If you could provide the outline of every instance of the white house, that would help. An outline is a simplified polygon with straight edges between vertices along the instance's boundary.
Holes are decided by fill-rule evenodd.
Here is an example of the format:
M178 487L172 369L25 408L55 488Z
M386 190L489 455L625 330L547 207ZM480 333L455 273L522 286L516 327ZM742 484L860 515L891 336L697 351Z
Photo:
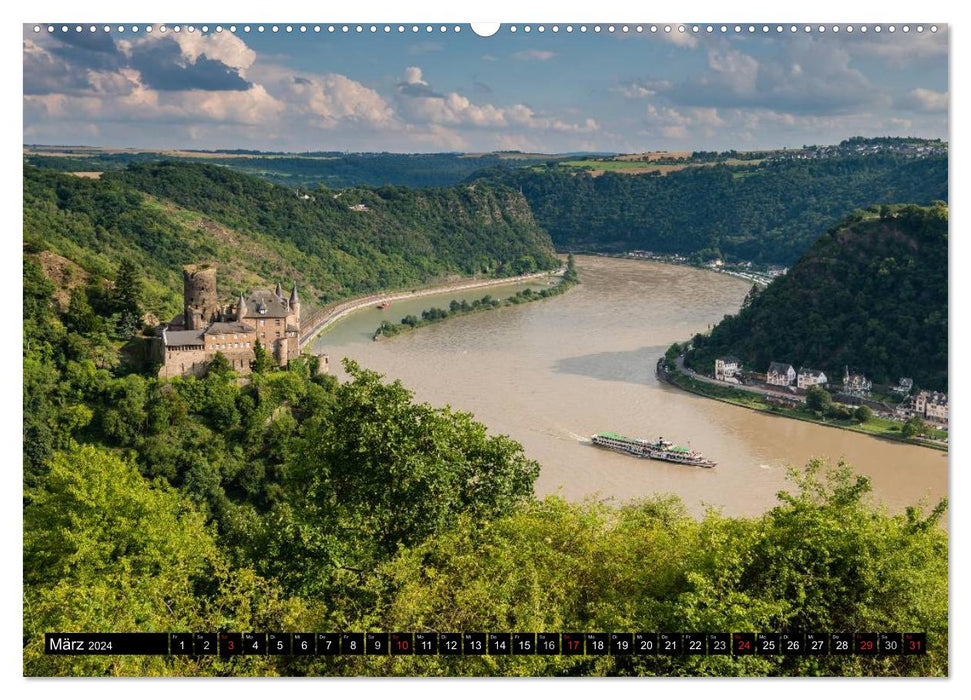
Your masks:
M894 387L892 391L904 395L909 395L913 388L913 378L900 377L898 385Z
M862 397L869 396L872 386L872 381L868 380L863 374L855 373L850 373L845 366L843 381L843 393L851 396Z
M913 398L914 412L917 414L924 417L929 420L939 423L947 424L948 420L948 399L947 394L939 392L933 392L921 391Z
M828 381L826 375L821 371L814 370L809 368L800 368L797 375L797 387L801 389L807 389L812 386L820 386L825 387Z
M736 374L741 367L741 363L735 357L727 356L729 357L717 358L715 361L715 378L722 381L734 379Z
M784 386L789 387L796 379L797 373L791 364L776 362L771 362L766 375L766 382L771 385Z

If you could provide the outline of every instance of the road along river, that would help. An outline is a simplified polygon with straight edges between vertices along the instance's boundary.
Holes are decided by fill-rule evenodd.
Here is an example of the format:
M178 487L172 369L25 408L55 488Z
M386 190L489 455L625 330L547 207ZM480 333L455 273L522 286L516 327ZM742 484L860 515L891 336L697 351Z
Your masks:
M873 437L764 414L690 394L657 381L653 371L657 360L671 343L684 340L738 309L751 283L700 269L641 261L580 256L576 259L582 284L552 299L459 317L374 343L370 338L382 319L395 321L433 306L446 307L451 299L477 299L487 293L501 299L527 286L538 289L549 281L513 284L394 302L387 312L372 307L353 313L325 331L311 346L330 355L332 368L342 377L339 359L349 357L412 388L419 400L469 411L496 433L505 433L523 444L528 455L543 466L535 487L538 494L557 493L571 500L594 496L624 500L656 493L677 493L696 515L712 504L730 515L760 513L776 503L775 493L786 486L786 465L802 465L813 456L844 459L873 480L875 496L895 512L924 498L932 505L947 492L947 453L880 440ZM633 458L592 447L587 440L591 434L607 430L640 437L663 437L699 450L719 464L712 470Z

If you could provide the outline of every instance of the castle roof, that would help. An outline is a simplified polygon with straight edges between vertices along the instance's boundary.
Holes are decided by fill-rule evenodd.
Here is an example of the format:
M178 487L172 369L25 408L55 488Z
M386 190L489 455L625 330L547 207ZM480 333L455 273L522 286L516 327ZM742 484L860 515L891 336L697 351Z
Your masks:
M289 301L291 308L295 305L299 303L299 300L296 283L294 282L292 290Z
M238 333L255 332L254 328L248 324L236 321L230 322L214 322L202 333L206 335L232 333Z
M273 291L265 289L255 289L246 300L246 312L243 318L285 318L290 314L289 304L286 299L276 295Z
M767 374L788 374L789 371L794 371L791 364L779 362L771 362L768 370Z
M166 347L181 346L200 346L204 345L203 335L202 331L193 330L171 331L164 329L162 333L163 342Z

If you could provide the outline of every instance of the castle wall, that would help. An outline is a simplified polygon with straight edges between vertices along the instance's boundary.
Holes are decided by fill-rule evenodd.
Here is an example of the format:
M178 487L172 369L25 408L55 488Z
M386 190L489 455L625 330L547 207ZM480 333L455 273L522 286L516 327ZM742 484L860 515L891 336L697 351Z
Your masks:
M204 376L210 355L201 347L184 350L169 348L164 352L164 360L159 372L159 378L169 378L189 376Z

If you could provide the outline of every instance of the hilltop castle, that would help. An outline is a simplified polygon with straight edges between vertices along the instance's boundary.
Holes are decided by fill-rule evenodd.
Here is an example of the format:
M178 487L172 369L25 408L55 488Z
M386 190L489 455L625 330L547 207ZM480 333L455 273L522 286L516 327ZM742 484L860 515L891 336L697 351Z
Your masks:
M299 355L300 305L296 284L287 296L278 282L275 290L255 289L247 296L241 293L234 304L220 306L216 286L216 267L211 265L189 265L183 269L184 297L183 313L158 328L157 355L161 362L159 377L203 376L210 360L218 353L222 353L235 371L244 374L249 373L257 341L268 350L281 367Z

